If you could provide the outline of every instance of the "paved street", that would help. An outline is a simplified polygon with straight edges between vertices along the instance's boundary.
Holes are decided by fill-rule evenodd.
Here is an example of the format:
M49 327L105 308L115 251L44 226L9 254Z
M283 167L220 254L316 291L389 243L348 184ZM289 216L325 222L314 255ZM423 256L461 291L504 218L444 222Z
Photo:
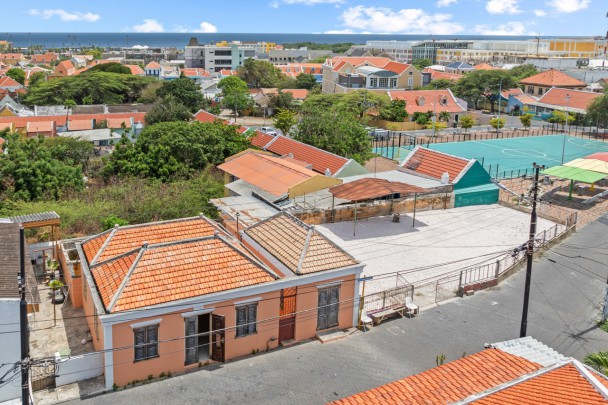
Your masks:
M311 342L252 357L147 385L85 400L90 404L141 403L151 404L206 403L319 404L383 384L434 367L436 354L445 354L446 362L482 350L484 344L518 337L525 275L522 271L497 287L423 311L417 318L388 321L368 332L357 332L346 339L326 344ZM606 285L608 241L608 216L604 216L569 238L555 250L566 257L549 252L535 263L531 293L528 334L566 355L581 359L589 352L608 349L608 335L595 325Z

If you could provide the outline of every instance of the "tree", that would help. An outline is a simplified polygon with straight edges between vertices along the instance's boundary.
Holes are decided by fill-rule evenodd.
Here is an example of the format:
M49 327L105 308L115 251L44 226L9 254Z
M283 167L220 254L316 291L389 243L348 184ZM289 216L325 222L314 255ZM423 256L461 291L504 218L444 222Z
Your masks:
M514 77L517 82L525 78L538 74L538 71L534 65L530 64L525 64L514 67L508 72Z
M159 80L150 83L145 86L141 92L139 98L137 102L145 104L152 104L160 99L157 93L158 90L162 87L164 83Z
M153 105L146 115L145 120L146 125L152 125L163 122L182 121L188 121L193 117L188 107L181 103L175 97L167 97L154 103Z
M474 118L469 115L466 115L461 117L459 123L461 127L465 129L465 133L467 133L468 129L469 129L476 124L476 122Z
M380 118L387 121L396 122L403 122L409 115L406 110L406 102L403 100L398 100L396 99L391 101L388 105L381 109L379 113Z
M524 128L528 129L531 125L533 116L530 114L525 114L520 116L520 121Z
M101 59L103 55L102 53L103 49L101 48L93 48L84 52L85 55L92 55L95 60Z
M114 228L115 225L124 226L129 224L130 223L126 220L117 216L113 214L106 217L101 220L102 231L103 231Z
M146 127L134 144L124 138L119 142L114 151L106 160L102 173L104 178L131 176L160 179L166 182L171 180L189 178L196 172L203 170L210 165L216 165L222 163L224 159L246 149L251 145L245 136L237 132L237 126L229 125L219 122L210 123L192 122L164 122Z
M240 78L253 88L273 88L277 86L283 76L281 70L269 62L266 61L249 58L244 61L243 66L237 67L237 76Z
M417 59L413 61L413 65L417 68L415 69L422 70L427 67L433 65L433 64L432 60L424 58L420 59Z
M599 127L606 128L608 125L608 93L594 99L587 109L587 118L592 125Z
M574 120L574 116L573 116L568 113L562 111L554 110L548 120L551 123L556 123L561 125L565 125L572 122Z
M69 122L69 114L77 104L74 100L70 99L67 99L63 101L63 105L66 110L66 127L68 126Z
M281 79L277 84L277 88L281 90L284 89L292 89L297 88L296 81L294 78L283 75Z
M601 351L596 353L591 353L586 355L583 362L587 365L591 367L600 373L605 374L608 370L608 352L604 351Z
M83 74L89 74L97 72L106 72L120 74L126 74L131 75L132 73L129 67L128 67L116 62L106 63L98 64L90 68L83 72Z
M496 70L480 70L467 73L463 78L459 79L454 89L455 96L462 98L471 103L477 108L479 101L485 98L491 103L491 111L494 112L494 107L498 99L498 93L501 82L503 90L513 88L518 86L517 82L508 71Z
M331 110L345 112L349 114L354 118L361 121L364 117L365 112L370 109L381 109L390 102L389 97L385 94L380 95L366 90L360 90L342 94L310 94L304 101L300 108L303 113L308 113L320 110Z
M435 90L435 88L440 89L446 89L451 87L455 85L455 81L447 79L440 79L432 80L427 86L423 86L422 90L423 89L428 90Z
M301 89L306 89L311 90L319 85L317 82L316 78L311 74L302 73L297 76L295 80L295 84L296 88Z
M163 84L157 91L157 95L162 99L170 97L174 98L177 101L184 105L193 113L197 112L198 110L202 108L206 100L199 87L194 81L186 77L181 77L175 80L165 81Z
M279 129L284 134L288 134L289 130L298 122L296 118L295 113L287 109L279 109L279 111L275 114L274 119L274 123L275 127Z
M44 138L40 137L23 139L17 134L7 135L6 146L9 152L5 154L0 154L0 190L10 197L16 200L33 201L43 198L57 199L66 193L76 190L81 190L84 186L82 171L78 164L70 157L62 153Z
M293 96L291 92L284 92L280 91L277 95L269 95L269 107L276 109L280 109L293 110L294 108L294 101Z
M29 85L29 87L34 87L40 82L44 82L46 79L46 75L42 72L36 72L30 76Z
M235 76L232 76L221 79L217 86L222 92L223 97L222 101L223 107L234 111L235 119L237 119L238 113L252 106L254 101L251 99L247 85L243 80Z
M438 119L439 121L443 121L447 123L451 118L451 114L447 111L441 111L438 115Z
M351 158L362 164L363 164L372 157L371 145L368 134L364 126L355 119L352 114L346 111L333 111L321 109L311 113L304 113L293 134L293 138L297 140L344 157Z
M19 68L12 68L7 71L5 75L12 78L20 84L23 85L25 84L25 71Z
M506 122L505 118L501 118L495 117L497 118L492 118L490 121L490 125L495 129L500 129L504 127Z

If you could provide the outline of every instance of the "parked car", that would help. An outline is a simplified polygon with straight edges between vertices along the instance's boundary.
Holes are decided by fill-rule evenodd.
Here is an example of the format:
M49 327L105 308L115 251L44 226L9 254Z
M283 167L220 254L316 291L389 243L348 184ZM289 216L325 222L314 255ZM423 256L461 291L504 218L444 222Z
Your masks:
M54 291L54 304L61 304L64 302L65 298L65 296L62 290L60 289L58 289Z
M269 135L273 136L277 136L277 131L270 127L261 127L260 130L261 131Z
M376 140L386 140L390 138L389 130L379 129L376 128L371 135Z

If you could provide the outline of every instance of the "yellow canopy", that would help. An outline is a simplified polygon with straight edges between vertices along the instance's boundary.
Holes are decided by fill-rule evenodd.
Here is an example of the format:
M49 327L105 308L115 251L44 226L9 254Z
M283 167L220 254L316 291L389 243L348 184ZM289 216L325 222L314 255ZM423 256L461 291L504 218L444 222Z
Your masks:
M580 168L581 169L589 170L600 173L608 174L608 162L600 160L594 159L589 159L579 158L581 159L576 159L572 161L565 163L564 166Z

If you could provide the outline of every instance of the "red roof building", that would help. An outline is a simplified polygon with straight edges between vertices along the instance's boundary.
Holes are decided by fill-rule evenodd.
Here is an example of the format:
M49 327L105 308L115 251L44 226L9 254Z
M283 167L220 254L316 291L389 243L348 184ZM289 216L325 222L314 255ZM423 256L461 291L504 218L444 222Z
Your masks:
M584 90L588 84L557 70L553 69L550 69L546 71L523 79L519 83L523 85L525 92L529 94L541 96L552 87L558 87L563 88Z
M309 92L309 90L305 89L284 89L280 92L287 93L291 93L294 100L302 101L303 100L308 96Z
M394 91L389 91L388 94L391 100L403 100L407 103L405 108L411 119L414 113L418 112L425 113L429 111L434 111L437 115L442 112L446 111L452 114L459 114L466 113L466 108L460 105L450 89L432 90Z
M562 110L568 109L579 112L586 111L590 104L597 98L602 96L602 94L588 91L560 88L555 87L548 90L537 102L541 103L561 107Z
M132 75L140 76L144 76L145 74L144 70L138 65L123 65L130 69Z
M458 157L441 152L428 149L418 146L410 153L402 163L401 166L417 173L437 179L441 179L444 173L448 173L450 182L453 182L471 164L471 160Z
M52 52L48 52L43 54L38 54L32 55L31 59L31 63L37 65L49 65L54 62L59 60L59 58L58 54Z
M76 69L73 63L69 60L66 60L59 62L54 71L54 75L62 77L75 75L76 73Z

